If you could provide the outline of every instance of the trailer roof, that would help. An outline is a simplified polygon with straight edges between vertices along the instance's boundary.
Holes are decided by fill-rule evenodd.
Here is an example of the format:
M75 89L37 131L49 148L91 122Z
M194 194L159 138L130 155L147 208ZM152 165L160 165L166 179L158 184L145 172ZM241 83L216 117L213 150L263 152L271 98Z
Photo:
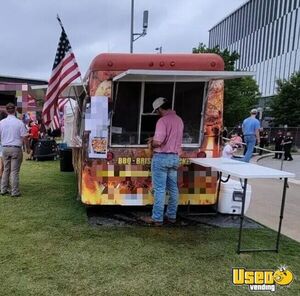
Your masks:
M90 66L89 72L98 71L126 71L130 69L166 70L210 71L220 71L224 70L224 62L221 56L212 53L190 54L144 54L108 53L104 53L95 57Z
M112 81L139 81L158 82L167 81L190 82L205 81L223 79L221 80L239 78L243 77L254 76L256 72L236 71L193 71L171 70L149 70L133 69L129 69L114 77Z

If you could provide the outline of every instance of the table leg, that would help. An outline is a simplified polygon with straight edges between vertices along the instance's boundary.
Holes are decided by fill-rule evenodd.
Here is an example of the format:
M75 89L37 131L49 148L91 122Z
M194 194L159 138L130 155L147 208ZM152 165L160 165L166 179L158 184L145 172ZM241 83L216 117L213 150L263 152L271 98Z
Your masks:
M242 207L240 216L240 220L239 237L238 242L237 253L240 254L241 250L241 246L242 232L243 226L244 214L245 204L247 188L247 179L245 179L244 182L243 190L242 201Z
M220 193L222 176L222 172L219 172L218 188L217 189L217 197L215 211L217 215L218 207L219 197Z
M278 252L279 250L279 244L281 229L283 217L285 203L286 197L286 190L288 187L288 178L284 178L284 182L283 189L281 205L280 216L279 224L277 233L276 248L274 249L245 249L241 250L241 244L242 232L244 216L244 210L246 194L247 179L245 179L242 204L242 209L240 217L240 225L239 238L237 252L239 254L242 252L259 252L270 251L274 251Z
M288 178L284 178L284 183L283 187L282 200L281 204L280 217L278 230L277 235L276 248L276 252L280 251L279 250L279 244L281 229L283 217L285 203L286 195L286 189L288 186L288 182L287 184Z

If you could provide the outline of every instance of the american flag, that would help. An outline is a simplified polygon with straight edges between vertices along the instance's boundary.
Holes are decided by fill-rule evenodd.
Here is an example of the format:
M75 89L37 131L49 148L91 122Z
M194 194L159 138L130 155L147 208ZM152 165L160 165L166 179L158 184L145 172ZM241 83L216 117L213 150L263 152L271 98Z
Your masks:
M64 108L64 106L71 100L68 98L59 98L58 101L58 110L62 112L63 112Z
M58 98L61 93L70 83L81 75L67 36L62 26L62 31L59 42L54 63L51 76L49 81L42 113L43 117L44 124L49 127L54 118L55 114L57 114L58 102ZM54 129L59 127L53 121L52 126Z
M68 103L70 99L68 98L59 98L58 100L57 107L54 111L54 114L51 125L53 130L57 129L61 127L61 118L60 113L64 111L64 106Z

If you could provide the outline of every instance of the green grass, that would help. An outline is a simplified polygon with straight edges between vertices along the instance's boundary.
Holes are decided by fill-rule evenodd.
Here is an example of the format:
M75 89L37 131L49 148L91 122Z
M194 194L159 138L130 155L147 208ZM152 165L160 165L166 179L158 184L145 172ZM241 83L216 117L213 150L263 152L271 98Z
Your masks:
M231 284L231 268L235 267L276 269L281 264L287 264L298 278L300 274L300 244L285 237L281 241L280 253L254 253L238 255L235 253L238 233L238 229L223 229L203 227L169 228L150 228L138 226L130 227L92 227L88 225L84 206L75 198L76 192L75 177L73 173L63 173L59 171L59 161L54 162L23 162L21 177L21 190L24 196L18 200L0 196L0 295L123 295L254 295L244 287L236 287ZM246 230L247 242L260 246L266 244L275 234L269 230L252 230ZM300 295L299 279L297 279L288 287L278 288L276 295Z

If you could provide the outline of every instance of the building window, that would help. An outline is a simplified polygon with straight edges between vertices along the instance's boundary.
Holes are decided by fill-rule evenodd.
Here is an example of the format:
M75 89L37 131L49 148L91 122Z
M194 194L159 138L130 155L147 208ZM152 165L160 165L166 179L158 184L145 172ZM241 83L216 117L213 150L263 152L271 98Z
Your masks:
M292 0L288 0L289 4L288 2L288 13L292 11Z
M287 3L288 5L288 0L284 0L283 3L284 1L283 8L282 15L285 15L287 12L288 7Z
M278 0L274 0L272 1L271 2L270 18L270 22L273 22L275 18L275 13L276 1Z
M289 19L288 15L285 15L284 20L284 28L283 37L282 52L283 54L287 52L287 47L288 35L287 37L289 26L288 28L288 23Z
M262 62L261 61L260 57L261 59L262 45L262 33L263 31L261 27L258 31L258 37L259 35L258 44L257 60L258 63Z
M238 20L237 14L240 12L238 11L234 13L233 16L233 42L236 42L237 41L239 37L239 33L240 29L237 24L238 23L237 20L238 22L237 18Z
M265 49L264 60L267 60L268 58L268 54L271 49L270 46L271 48L271 26L270 24L266 26L266 34L265 36L266 40Z
M278 50L277 55L281 55L282 53L282 48L283 32L283 25L284 19L282 16L279 20L279 28L278 32L279 34L278 46Z
M275 57L277 54L277 49L278 43L279 25L278 27L279 21L277 20L275 20L274 25L275 29L274 27L274 37L273 52L272 56Z
M264 61L265 59L265 53L267 44L265 43L267 43L266 36L267 27L263 27L262 30L262 48L261 59L259 60Z
M298 0L294 0L293 10L294 9L295 10L297 8Z
M284 14L282 13L283 1L281 0L279 0L278 12L277 17L279 18Z
M275 25L273 21L269 26L270 26L270 32L269 30L270 37L269 48L270 46L267 58L271 59L272 58L273 50L275 36L274 31L274 27Z
M264 27L265 23L265 18L266 6L266 2L268 2L264 0L262 1L261 10L261 18L260 27Z
M296 36L297 29L297 27L299 31L298 19L298 15L299 9L298 9L294 11L294 20L293 27L294 29L292 39L292 51L296 50L295 49L295 43L299 34L299 32Z
M292 50L293 41L294 37L293 35L294 29L293 31L295 24L295 14L296 13L292 12L289 15L289 33L288 37L289 36L288 40L287 49L288 52Z

